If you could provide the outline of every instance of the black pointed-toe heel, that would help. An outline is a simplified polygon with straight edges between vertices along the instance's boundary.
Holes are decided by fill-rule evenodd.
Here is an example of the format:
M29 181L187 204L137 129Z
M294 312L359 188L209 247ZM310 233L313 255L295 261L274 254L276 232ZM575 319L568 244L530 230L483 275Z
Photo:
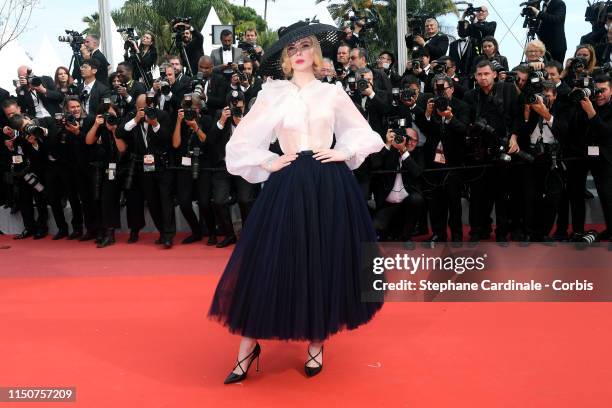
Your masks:
M308 348L308 353L310 357L308 361L306 362L304 367L305 371L305 373L308 377L312 377L320 373L323 367L322 363L320 363L314 359L318 356L318 355L323 353L323 346L321 346L321 348L319 352L314 356L310 353L310 348ZM311 367L306 365L312 360L319 365L316 367Z
M242 374L237 374L232 371L227 377L224 382L224 384L229 384L241 381L246 379L248 371L253 360L257 359L256 367L256 371L259 371L259 357L261 350L259 343L256 343L254 349L244 358L238 362L234 368L234 371L238 366L242 372ZM248 364L245 371L243 368L242 363L248 360Z

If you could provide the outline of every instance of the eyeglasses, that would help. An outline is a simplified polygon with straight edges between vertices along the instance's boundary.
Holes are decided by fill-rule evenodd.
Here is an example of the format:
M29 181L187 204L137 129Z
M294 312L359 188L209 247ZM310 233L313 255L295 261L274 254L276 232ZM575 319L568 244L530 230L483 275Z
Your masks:
M304 41L300 43L293 45L289 45L287 48L287 55L290 57L294 56L299 51L303 53L308 51L312 49L313 45L311 41Z

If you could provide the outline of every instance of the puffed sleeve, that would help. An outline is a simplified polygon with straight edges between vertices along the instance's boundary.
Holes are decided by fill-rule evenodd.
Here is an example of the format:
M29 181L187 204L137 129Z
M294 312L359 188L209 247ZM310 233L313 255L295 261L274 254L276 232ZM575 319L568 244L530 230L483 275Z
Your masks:
M334 149L344 151L350 156L346 163L351 170L358 168L370 154L379 152L384 146L381 136L372 129L369 124L363 116L358 110L348 95L340 87L334 87L336 94L336 98L334 106L334 113L335 117L334 128L336 143Z
M267 90L263 89L259 93L250 111L245 115L236 128L226 146L226 166L229 173L240 176L250 183L259 183L268 179L270 172L263 168L262 164L280 156L268 150L274 134L274 121L270 120L274 109L271 98L269 98Z

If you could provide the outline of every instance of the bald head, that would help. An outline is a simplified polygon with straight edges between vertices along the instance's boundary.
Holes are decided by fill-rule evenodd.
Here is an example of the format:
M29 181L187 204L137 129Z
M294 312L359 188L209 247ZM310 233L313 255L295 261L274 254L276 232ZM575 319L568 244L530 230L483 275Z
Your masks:
M27 76L27 72L31 69L27 66L23 65L19 67L18 66L17 74L18 72L18 76L23 77Z

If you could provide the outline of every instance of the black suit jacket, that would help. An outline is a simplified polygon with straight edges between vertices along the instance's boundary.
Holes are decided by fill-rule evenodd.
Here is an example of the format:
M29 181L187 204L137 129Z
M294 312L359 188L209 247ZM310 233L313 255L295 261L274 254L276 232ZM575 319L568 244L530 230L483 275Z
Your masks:
M41 78L43 86L47 89L46 94L38 96L43 105L52 117L57 113L61 111L60 105L63 100L63 96L61 92L57 90L54 82L52 78L48 76L42 76ZM32 93L29 90L20 88L17 93L17 101L23 112L32 117L36 116L33 97Z
M182 53L181 58L186 71L187 69L187 63L189 63L193 75L198 72L198 64L200 57L204 56L203 47L203 37L201 33L194 29L192 32L192 41L184 46L188 59L186 62ZM185 72L189 73L188 71Z
M0 104L5 100L9 98L10 96L9 92L2 88L0 88ZM0 128L4 127L7 123L7 119L4 113L3 109L0 109Z
M544 42L553 59L557 59L557 55L564 54L567 49L567 45L564 28L566 13L566 4L561 0L551 0L545 12L538 13L538 18L540 25L537 34L539 39ZM557 61L562 63L565 61Z
M89 95L89 109L87 114L95 116L99 105L100 105L102 98L106 98L110 97L110 89L103 83L97 80L96 80L93 86ZM77 89L77 93L79 96L83 92L84 84L80 83Z
M233 122L232 117L228 118L223 129L219 129L217 123L220 117L220 111L214 117L214 119L208 131L206 141L210 146L211 159L213 167L225 167L225 147L231 136L231 129Z
M568 125L567 121L568 111L561 100L557 99L549 111L553 116L553 125L550 130L557 141L562 142L566 141L567 135ZM530 144L530 137L538 125L540 118L540 116L531 109L529 118L527 122L522 122L519 138L519 144L522 149L529 151L528 148Z
M470 107L466 103L454 97L450 101L449 105L452 109L453 117L448 124L443 123L442 119L435 111L429 121L420 119L417 123L419 127L427 137L424 147L424 153L426 166L431 167L434 162L437 147L440 142L442 143L447 166L459 166L464 163L465 143L465 137L470 116Z
M214 73L210 78L206 95L206 102L208 109L213 110L218 110L222 109L227 106L226 102L226 98L229 91L229 85L223 75Z
M406 171L402 173L402 179L407 192L414 192L418 191L416 181L421 174L423 169L418 164L411 155L400 163L401 156L398 150L392 147L388 150L385 146L380 152L372 155L373 168L377 170L386 170L390 171L399 170ZM385 205L386 199L393 189L397 173L383 173L377 178L377 182L372 184L372 188L377 209Z
M463 38L466 37L470 37L475 40L478 44L482 44L482 39L487 36L494 36L495 34L497 24L493 21L494 22L478 22L470 23L467 21L459 21L457 28L458 35Z
M430 61L434 61L447 54L449 43L449 39L447 35L440 32L438 33L429 39L430 40L425 39L427 42L423 48L427 49L429 53L430 57Z
M124 137L128 145L129 152L135 154L141 158L145 154L151 154L155 155L156 167L166 159L169 159L169 154L171 147L171 140L173 128L168 114L160 109L156 109L158 120L160 127L158 132L154 132L151 126L148 126L146 136L149 141L148 146L145 146L143 139L143 131L142 124L145 122L144 119L135 127L130 131L125 131ZM122 130L125 130L125 125L134 118L135 114L133 111L120 126Z

